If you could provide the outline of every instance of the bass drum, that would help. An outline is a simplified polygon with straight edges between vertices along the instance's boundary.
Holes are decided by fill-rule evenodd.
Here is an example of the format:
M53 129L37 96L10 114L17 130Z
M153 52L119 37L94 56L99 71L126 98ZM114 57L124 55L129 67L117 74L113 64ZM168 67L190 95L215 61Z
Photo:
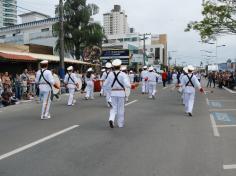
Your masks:
M53 77L56 85L57 84L60 88L60 80L58 76L54 74ZM53 86L52 89L54 95L58 94L60 91L60 89L58 89Z
M78 85L77 89L79 92L82 88L82 79L80 78L78 78Z

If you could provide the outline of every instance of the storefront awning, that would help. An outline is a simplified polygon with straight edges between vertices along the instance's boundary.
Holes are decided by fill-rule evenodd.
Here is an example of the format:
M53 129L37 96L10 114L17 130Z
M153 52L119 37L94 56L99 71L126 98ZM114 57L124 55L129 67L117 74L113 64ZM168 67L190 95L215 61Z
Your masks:
M25 62L29 61L28 62L36 61L38 60L30 56L25 55L21 55L11 54L0 52L0 59L15 61L21 61Z

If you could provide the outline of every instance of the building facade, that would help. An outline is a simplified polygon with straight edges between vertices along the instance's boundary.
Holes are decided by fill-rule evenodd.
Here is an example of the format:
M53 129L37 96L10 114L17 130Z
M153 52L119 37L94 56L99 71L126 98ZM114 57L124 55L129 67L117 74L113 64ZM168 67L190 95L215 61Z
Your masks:
M5 27L0 28L0 43L15 44L20 44L27 45L31 44L38 45L46 46L54 48L55 47L57 38L53 36L52 29L53 23L54 25L57 21L58 23L58 18L48 18L49 16L36 12L32 12L20 15L21 18L24 23L16 25Z
M127 14L126 16L125 11L121 11L121 6L119 5L114 5L114 9L111 10L111 12L103 14L103 24L104 30L106 35L114 35L125 34L129 33L129 29L127 19Z
M17 24L17 1L15 0L1 0L0 3L0 27L11 26Z

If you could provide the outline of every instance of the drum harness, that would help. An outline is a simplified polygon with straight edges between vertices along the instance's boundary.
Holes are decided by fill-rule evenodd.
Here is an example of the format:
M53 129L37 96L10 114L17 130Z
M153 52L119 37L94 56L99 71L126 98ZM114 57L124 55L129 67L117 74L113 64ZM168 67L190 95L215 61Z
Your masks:
M46 69L44 70L41 69L41 74L39 78L39 84L45 84L45 83L40 83L42 77L43 79L46 83L46 84L48 84L50 87L52 91L52 86L49 82L44 76L44 71L45 73Z
M72 81L74 85L76 85L74 80L72 79L71 74L68 74L68 81L67 81L69 85L69 80L71 80Z
M117 74L114 72L112 73L114 73L114 77L115 77L113 82L111 86L111 88L113 88L116 81L122 88L123 89L113 89L111 90L115 91L125 90L125 88L123 84L119 81L118 77L120 73L119 71Z
M190 86L194 87L194 85L192 81L193 75L193 73L190 78L188 74L185 75L187 76L189 81L187 82L185 86ZM192 85L189 85L190 84Z

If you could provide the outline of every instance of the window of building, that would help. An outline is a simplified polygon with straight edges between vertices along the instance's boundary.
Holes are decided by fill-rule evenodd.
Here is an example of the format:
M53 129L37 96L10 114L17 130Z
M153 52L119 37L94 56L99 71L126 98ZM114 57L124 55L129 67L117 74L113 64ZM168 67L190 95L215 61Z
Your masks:
M40 30L42 31L40 32L45 32L49 31L49 28L45 28Z

